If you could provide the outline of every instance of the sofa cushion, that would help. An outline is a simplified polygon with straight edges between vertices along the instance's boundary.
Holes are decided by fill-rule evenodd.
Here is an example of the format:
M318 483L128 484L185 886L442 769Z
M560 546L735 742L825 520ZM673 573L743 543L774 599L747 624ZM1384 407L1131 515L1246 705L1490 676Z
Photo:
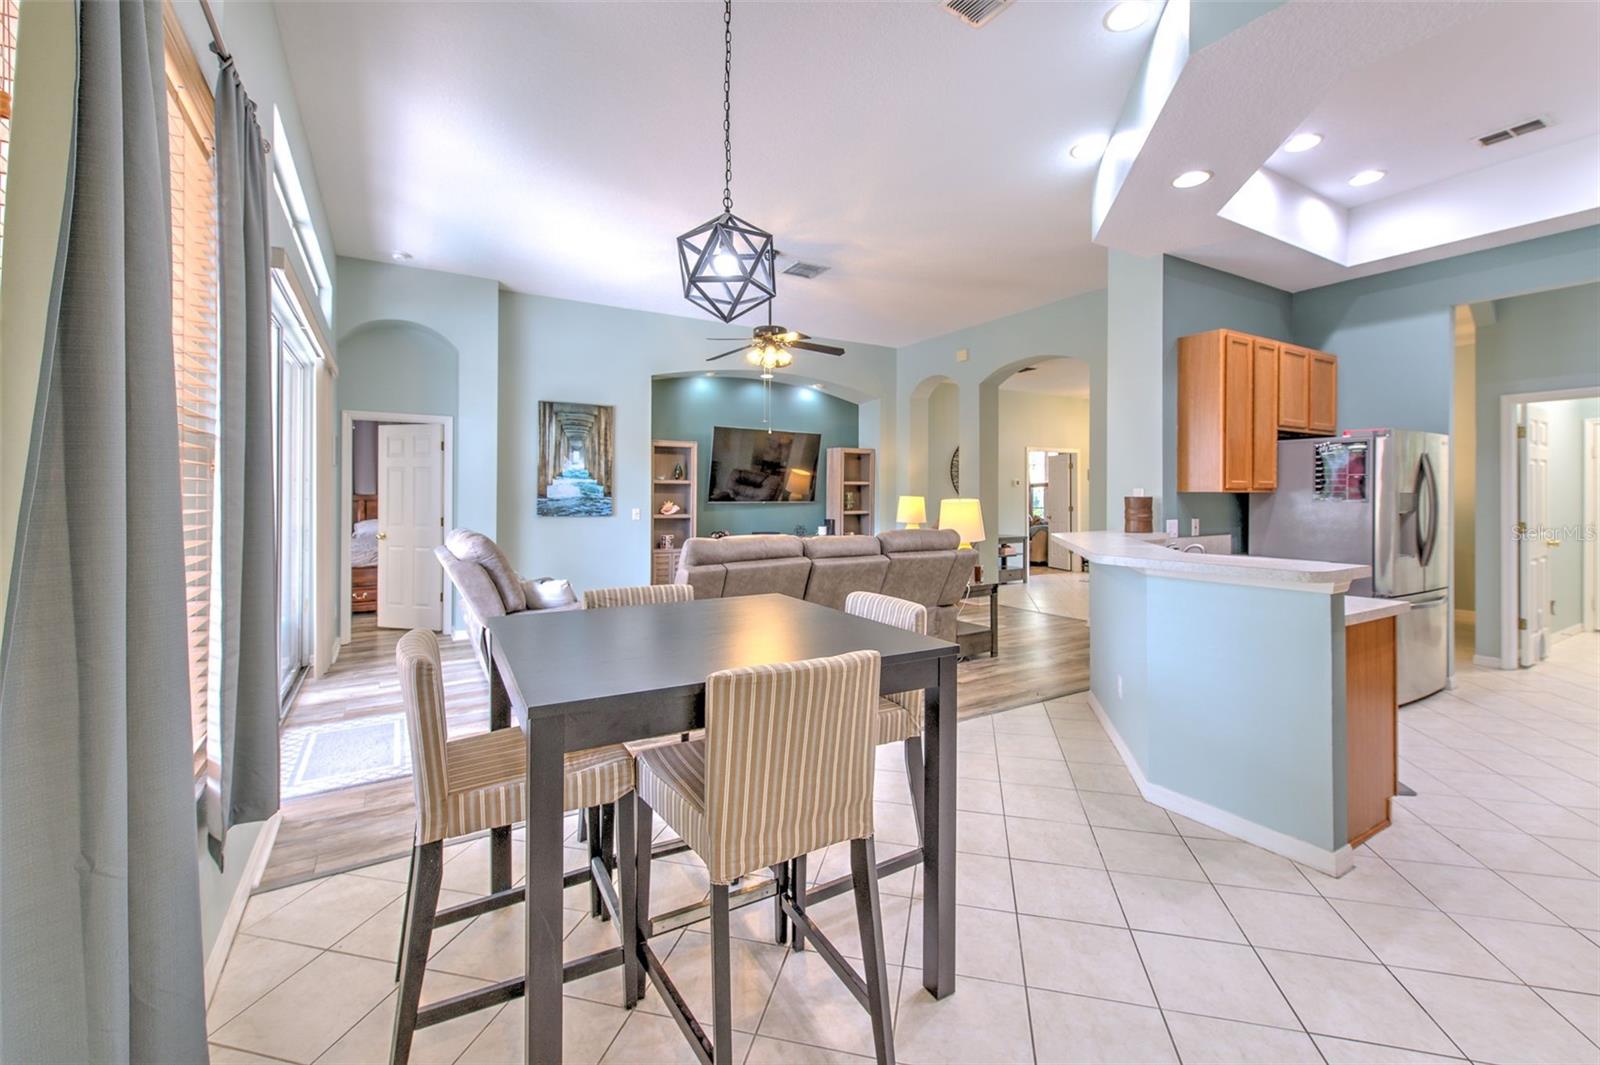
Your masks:
M777 558L797 558L803 555L801 538L785 534L753 534L717 538L693 537L685 542L680 561L681 565L690 567Z
M878 539L873 536L851 535L807 537L801 540L802 548L805 556L813 559L870 556L881 556L882 552Z
M501 598L505 612L514 613L526 609L527 604L521 580L505 555L494 541L481 533L462 528L451 530L445 539L445 545L454 556L462 561L476 563L487 572Z
M916 551L953 551L960 546L959 534L950 529L904 529L886 531L877 535L884 553Z
M968 582L972 580L979 555L973 547L955 551L951 567L937 600L939 604L949 604L958 602L965 594Z
M922 551L894 552L887 555L890 565L881 588L881 593L932 607L939 605L951 576L951 569L958 553L952 550L938 551Z
M744 561L734 561L726 564L722 595L726 597L744 595L777 593L803 599L812 562L802 557L789 557ZM696 596L700 596L700 590L696 587Z
M681 556L674 583L689 585L692 589L696 600L722 597L726 578L726 567L720 564L713 565L691 566L684 565Z
M853 591L878 592L890 565L889 559L875 552L869 555L813 558L804 598L835 609L843 609L846 597ZM875 538L858 536L838 539L866 540L875 544Z

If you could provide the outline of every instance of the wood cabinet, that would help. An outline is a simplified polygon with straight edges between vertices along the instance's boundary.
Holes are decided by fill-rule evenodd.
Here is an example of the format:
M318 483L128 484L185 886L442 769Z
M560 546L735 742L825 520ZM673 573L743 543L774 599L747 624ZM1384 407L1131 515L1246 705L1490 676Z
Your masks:
M1390 802L1397 790L1397 696L1396 621L1391 616L1346 627L1347 837L1353 847L1390 824Z
M1311 352L1308 380L1308 432L1315 435L1328 435L1336 432L1337 418L1337 357L1321 352Z
M1285 431L1304 432L1309 428L1309 367L1311 352L1307 349L1285 344L1282 348L1279 363L1278 400L1278 428Z
M1268 338L1225 329L1184 337L1179 340L1178 425L1178 492L1263 492L1277 489L1277 441L1281 434L1332 434L1337 420L1337 357Z

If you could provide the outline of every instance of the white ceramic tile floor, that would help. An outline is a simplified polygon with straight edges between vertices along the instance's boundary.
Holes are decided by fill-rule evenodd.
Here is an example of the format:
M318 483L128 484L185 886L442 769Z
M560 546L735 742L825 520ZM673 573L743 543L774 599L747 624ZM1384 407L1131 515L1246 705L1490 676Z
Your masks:
M882 892L901 1061L1342 1062L1600 1062L1600 636L1579 636L1556 645L1549 663L1512 674L1460 666L1457 688L1401 710L1402 778L1420 794L1395 801L1395 825L1356 851L1356 869L1334 880L1143 802L1080 695L962 724L958 885L958 993L936 1002L920 989L920 885L913 871L885 881ZM404 863L388 863L255 896L210 1008L213 1061L380 1062L386 1055ZM735 916L736 1057L749 1063L851 1061L871 1051L867 1018L814 952L797 955L766 944L771 912L763 906ZM566 1057L586 1062L691 1060L653 989L633 1014L622 1010L619 972L568 985ZM424 997L440 997L510 974L521 956L521 913L513 908L439 933ZM488 1064L521 1059L521 1009L514 1003L422 1033L414 1060ZM910 824L899 749L880 750L877 810L885 855ZM657 945L695 1005L705 1002L707 938L700 927L660 937ZM656 865L657 907L704 896L704 869L688 857ZM482 840L450 847L445 881L451 890L483 891L487 872ZM612 930L583 914L584 893L567 894L569 954L609 946ZM815 908L847 955L860 953L848 899ZM820 881L848 870L845 847L815 856L809 874Z

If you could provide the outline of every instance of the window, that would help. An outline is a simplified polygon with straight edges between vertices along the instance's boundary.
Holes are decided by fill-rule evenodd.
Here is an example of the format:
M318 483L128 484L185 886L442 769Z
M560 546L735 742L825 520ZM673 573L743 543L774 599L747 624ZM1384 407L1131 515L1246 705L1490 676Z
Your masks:
M296 249L305 266L314 288L313 296L326 320L332 315L331 281L321 247L311 220L310 212L289 143L278 110L274 108L273 150L271 156L273 171L273 188L280 207L292 227L292 235Z
M314 399L315 354L301 314L294 303L295 294L282 271L275 270L271 331L276 363L275 389L278 418L277 475L279 510L279 613L280 697L286 700L307 662L310 626L309 613L312 596L313 529L312 524L313 493Z
M176 376L190 694L196 777L205 773L211 695L213 555L217 429L218 236L213 147L213 105L207 84L169 9L165 55L171 180L173 338Z
M1045 492L1048 485L1048 459L1050 452L1030 448L1027 452L1028 491L1028 507L1030 521L1042 522L1046 520Z
M8 162L16 54L17 31L19 22L19 0L0 0L0 241L3 241L3 221L5 202L5 190Z

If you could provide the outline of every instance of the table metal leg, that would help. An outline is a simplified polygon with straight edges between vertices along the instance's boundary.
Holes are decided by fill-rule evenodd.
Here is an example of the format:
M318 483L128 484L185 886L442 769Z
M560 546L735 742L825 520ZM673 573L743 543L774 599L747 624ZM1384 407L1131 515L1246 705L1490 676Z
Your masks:
M990 657L995 658L998 654L998 586L989 595L990 635Z
M562 989L563 801L565 718L555 718L533 723L528 730L526 852L526 948L525 1031L526 1062L558 1065L562 1056Z
M938 685L925 690L923 879L924 883L923 960L923 986L936 998L943 998L955 990L955 958L957 707L956 684L957 658L953 654L939 659Z
M489 889L491 894L500 892L510 888L513 882L512 865L512 836L510 826L492 828L490 835ZM490 664L490 730L511 727L511 713L509 697L497 667L491 657Z

